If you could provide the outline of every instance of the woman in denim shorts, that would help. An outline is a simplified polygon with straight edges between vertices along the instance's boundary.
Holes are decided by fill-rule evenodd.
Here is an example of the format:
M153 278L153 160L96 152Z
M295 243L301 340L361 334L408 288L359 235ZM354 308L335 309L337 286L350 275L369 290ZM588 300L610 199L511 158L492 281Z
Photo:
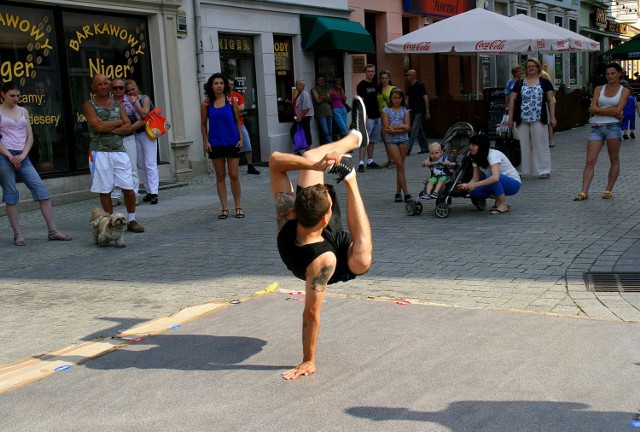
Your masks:
M587 145L586 163L583 172L582 191L574 197L574 201L582 201L588 199L589 188L594 175L594 168L603 145L606 143L610 162L607 185L602 195L602 199L611 199L613 195L612 191L620 171L620 165L619 156L622 133L620 129L620 122L623 117L622 113L630 94L629 89L623 87L619 82L622 75L622 67L616 63L610 63L606 68L606 84L595 88L589 111L592 115L590 120L591 131Z
M49 240L56 240L69 241L73 239L58 231L52 210L49 193L29 159L28 154L33 144L33 134L29 119L29 113L25 108L18 106L20 91L14 82L6 82L1 89L2 103L0 107L0 183L2 187L3 195L2 202L6 203L6 210L9 221L14 233L14 245L19 246L24 246L26 242L19 226L17 204L19 200L19 195L16 182L17 178L21 179L31 192L34 200L39 203L41 211L49 230L48 235Z

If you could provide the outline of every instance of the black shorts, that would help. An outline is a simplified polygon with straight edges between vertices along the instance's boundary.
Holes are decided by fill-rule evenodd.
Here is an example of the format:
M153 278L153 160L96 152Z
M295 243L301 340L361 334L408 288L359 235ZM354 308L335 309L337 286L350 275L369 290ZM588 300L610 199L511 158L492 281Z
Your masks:
M239 158L240 153L238 147L234 146L211 146L211 150L208 154L210 159L219 159L223 158L227 159L232 158Z

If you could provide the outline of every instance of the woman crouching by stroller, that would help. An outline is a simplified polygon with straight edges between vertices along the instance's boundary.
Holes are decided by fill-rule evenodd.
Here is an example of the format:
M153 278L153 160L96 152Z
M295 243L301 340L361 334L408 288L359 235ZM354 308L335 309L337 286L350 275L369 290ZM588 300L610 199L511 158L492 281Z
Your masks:
M470 196L477 199L495 198L495 205L489 210L493 216L509 212L509 207L506 201L506 196L516 195L521 186L521 179L517 171L506 156L501 152L490 147L490 141L486 135L475 135L470 138L470 151L473 168L473 175L471 181L459 185L460 189L468 191ZM486 176L481 180L480 172Z

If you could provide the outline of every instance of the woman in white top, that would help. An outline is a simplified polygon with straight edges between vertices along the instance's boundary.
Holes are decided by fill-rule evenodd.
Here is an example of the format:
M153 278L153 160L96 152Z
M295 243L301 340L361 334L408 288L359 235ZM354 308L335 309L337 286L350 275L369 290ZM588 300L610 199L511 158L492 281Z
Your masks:
M521 179L517 171L506 156L498 150L490 148L490 141L486 135L476 135L470 138L470 152L473 164L473 177L469 182L458 185L462 190L466 190L472 198L484 199L495 196L495 204L489 212L493 215L506 214L509 210L506 200L506 196L515 195L521 188ZM485 178L481 180L480 172L485 174Z
M606 68L605 76L607 80L607 84L595 88L589 111L593 115L590 120L591 130L587 145L586 163L583 172L582 191L574 197L574 201L582 201L588 199L589 188L594 175L594 168L603 145L606 143L610 162L607 186L602 195L602 199L612 199L612 191L618 177L620 170L619 152L622 135L620 128L620 122L623 117L622 113L630 94L630 90L625 88L619 83L622 75L622 67L616 63L610 63Z
M34 200L38 202L43 216L48 227L48 240L71 241L71 237L63 234L57 229L50 201L50 195L48 190L41 180L30 160L28 154L33 144L33 134L27 109L19 106L20 91L14 82L6 82L0 92L2 99L0 106L0 183L2 187L3 195L2 202L6 203L6 210L9 222L14 232L14 245L19 246L24 246L26 242L19 225L17 205L19 201L19 194L16 183L17 178L21 179L31 192Z

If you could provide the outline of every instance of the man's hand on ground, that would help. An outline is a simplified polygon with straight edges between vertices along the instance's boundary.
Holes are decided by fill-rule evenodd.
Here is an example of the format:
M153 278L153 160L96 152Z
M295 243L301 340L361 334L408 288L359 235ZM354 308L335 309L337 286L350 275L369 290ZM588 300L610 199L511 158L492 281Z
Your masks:
M302 375L304 376L308 376L316 372L315 364L307 361L302 363L296 367L285 372L281 374L284 380L293 380Z

